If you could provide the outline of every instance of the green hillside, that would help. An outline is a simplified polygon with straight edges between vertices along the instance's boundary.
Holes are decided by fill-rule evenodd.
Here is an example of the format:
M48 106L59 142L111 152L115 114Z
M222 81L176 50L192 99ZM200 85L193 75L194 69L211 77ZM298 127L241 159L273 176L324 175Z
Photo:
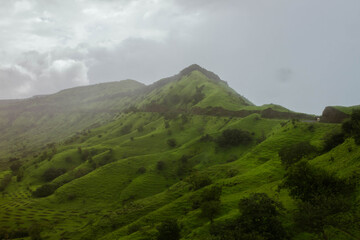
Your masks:
M163 79L149 86L144 86L134 81L126 81L71 89L37 99L38 103L31 103L34 99L0 102L0 122L8 123L9 109L16 109L16 118L4 131L1 142L5 154L3 169L0 173L0 238L22 239L160 239L165 223L177 228L182 239L360 239L359 216L357 179L359 175L360 155L358 127L360 119L354 113L346 123L324 123L315 121L315 116L293 112L275 104L256 106L233 90L215 74L193 64L173 77ZM249 201L254 197L265 196L272 200L265 201L271 208L266 208L257 201ZM65 109L44 115L45 104ZM252 209L250 204L255 204L255 212L260 215L245 215ZM24 146L17 144L20 138L32 143ZM15 149L15 156L5 150L5 146ZM25 123L27 131L22 133L19 128ZM38 148L31 151L25 151L32 144ZM39 112L29 111L36 106L41 106ZM301 181L290 182L292 178L298 177ZM305 187L300 189L297 183L303 183ZM325 207L319 205L320 199Z

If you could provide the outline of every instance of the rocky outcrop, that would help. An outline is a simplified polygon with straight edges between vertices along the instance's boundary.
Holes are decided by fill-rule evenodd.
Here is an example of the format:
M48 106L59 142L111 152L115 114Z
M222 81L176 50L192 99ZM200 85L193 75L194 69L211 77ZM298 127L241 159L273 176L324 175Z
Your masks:
M328 107L325 108L322 114L321 121L321 122L328 123L339 123L343 122L346 118L349 118L349 115L333 107L328 106Z

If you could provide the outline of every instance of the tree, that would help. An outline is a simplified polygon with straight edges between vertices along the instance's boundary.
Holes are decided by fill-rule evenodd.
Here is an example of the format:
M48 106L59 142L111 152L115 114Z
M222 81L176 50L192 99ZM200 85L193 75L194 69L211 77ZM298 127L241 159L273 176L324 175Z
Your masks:
M341 179L321 169L313 167L305 162L299 162L299 163L290 168L283 181L282 187L289 189L290 196L298 200L298 209L294 215L295 221L299 227L308 232L312 232L321 235L324 240L328 239L324 230L326 226L330 226L339 227L340 223L335 216L340 213L349 211L353 207L356 185L355 179Z
M315 147L313 146L308 142L301 142L299 143L281 148L279 152L279 156L283 165L287 168L289 167L300 160L304 157L307 156L316 151Z
M345 134L349 137L354 137L356 145L360 145L360 110L354 110L350 117L350 119L346 121L342 124L342 129Z
M35 223L31 225L28 230L29 235L31 240L41 240L42 238L41 236L42 228L39 224Z
M252 141L252 137L250 133L249 132L237 129L228 129L224 131L223 131L221 136L217 138L216 142L217 142L220 147L226 147L237 146L241 144L245 145L250 143Z
M53 184L45 184L38 188L32 193L34 197L38 197L38 198L50 196L52 194L53 194L58 187L57 185Z
M332 132L334 133L327 134L324 138L324 152L328 152L329 151L335 147L343 143L345 139L345 134L342 132Z
M322 195L327 196L351 195L354 192L356 185L354 180L348 179L342 179L338 178L333 174L329 173L325 170L313 167L305 161L302 161L290 168L285 176L285 178L282 183L280 187L289 189L290 196L294 197L293 198L312 203L317 203L317 201L320 205L322 200L318 197Z
M168 146L173 147L171 148L176 147L177 144L175 139L171 138L172 139L168 139L167 142Z
M158 161L156 167L159 171L162 171L165 167L165 162L163 161Z
M211 222L212 224L214 218L220 211L220 206L221 202L219 201L213 200L211 201L206 201L202 203L200 209L201 207L201 215L204 217L208 218Z
M146 172L146 168L142 166L143 167L140 167L137 171L137 173L142 174L144 174Z
M273 240L287 239L288 237L286 232L278 218L281 210L283 210L281 203L277 202L270 198L267 194L263 193L253 193L248 197L241 199L239 203L239 208L241 215L237 220L239 228L243 233L247 235L251 234L264 237L262 239Z
M11 174L8 174L4 176L0 183L0 191L4 191L10 182L11 182L12 176Z
M48 182L51 181L56 178L60 176L66 172L66 169L61 168L57 169L52 167L48 169L43 173L43 176L44 180Z
M220 240L278 240L289 239L288 235L281 223L279 219L280 213L283 209L282 205L280 203L273 200L264 193L253 193L248 197L241 199L239 203L240 216L233 220L211 224L210 229L210 234L216 236Z
M17 173L21 166L22 166L21 162L17 161L13 163L10 167L10 169L14 172L12 173Z
M180 238L180 229L175 219L170 219L161 223L160 226L157 227L157 229L159 233L157 239L158 240L179 240Z
M194 173L190 175L190 177L186 180L192 185L192 189L195 190L197 190L211 184L212 182L212 180L206 174L202 173Z

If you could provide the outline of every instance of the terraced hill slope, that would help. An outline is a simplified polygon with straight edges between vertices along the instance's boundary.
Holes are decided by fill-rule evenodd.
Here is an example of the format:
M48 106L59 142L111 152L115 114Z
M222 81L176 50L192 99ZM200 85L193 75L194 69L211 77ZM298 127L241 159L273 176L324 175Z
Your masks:
M300 146L300 158L296 157L290 161L306 162L313 167L333 174L338 178L350 180L358 176L360 150L352 134L338 137L342 125L310 121L314 116L296 113L276 105L255 106L232 89L216 75L194 64L174 76L145 87L132 81L125 82L132 91L128 93L123 85L119 94L114 85L104 92L115 90L108 94L101 93L97 85L88 100L83 98L89 95L85 88L67 90L47 98L52 99L64 95L68 100L75 94L79 94L76 102L82 103L74 110L85 109L86 114L95 109L99 110L89 122L98 124L90 126L85 124L74 125L73 135L59 135L59 141L53 138L44 148L31 154L24 153L19 159L13 158L6 162L10 167L0 173L0 237L27 239L39 237L46 239L158 239L161 224L169 218L176 219L182 239L231 239L225 232L219 233L218 226L238 218L241 213L238 207L239 201L253 193L265 193L273 199L282 203L284 210L278 218L291 239L358 239L360 232L359 224L359 207L351 202L351 208L331 213L325 220L318 214L316 220L325 222L320 230L299 228L294 217L300 207L298 199L293 198L287 189L279 189L297 163L290 167L284 163L285 155L281 153L290 148L291 152L299 150L293 146ZM209 218L202 206L204 193L212 189L221 189L218 210ZM18 125L7 128L9 143L17 142L15 129ZM252 232L248 239L274 239L262 232ZM72 119L73 112L62 113L65 119ZM113 111L111 117L102 115L101 111ZM69 122L64 120L62 127L69 126ZM68 102L69 109L75 100ZM358 199L357 189L353 198ZM34 135L30 135L33 141L37 140ZM235 227L231 232L240 231ZM49 117L43 116L45 123ZM42 131L40 125L36 131Z

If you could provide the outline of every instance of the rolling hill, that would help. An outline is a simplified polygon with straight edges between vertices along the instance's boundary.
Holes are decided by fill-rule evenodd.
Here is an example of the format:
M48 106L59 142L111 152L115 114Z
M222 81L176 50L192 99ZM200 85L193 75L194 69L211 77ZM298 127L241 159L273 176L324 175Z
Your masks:
M359 226L358 188L351 188L351 201L340 191L325 196L342 196L349 204L349 208L338 209L339 204L326 198L331 204L325 210L312 202L295 197L285 183L304 164L313 170L320 187L314 190L317 197L324 197L320 193L344 179L350 183L359 176L360 156L356 133L357 119L349 110L345 118L351 117L346 132L340 123L316 122L316 116L295 112L274 104L256 106L232 89L215 74L197 65L192 65L173 76L160 80L149 86L130 80L65 90L53 95L43 96L24 100L0 101L0 150L2 154L2 170L0 174L0 236L4 238L21 239L158 239L162 224L170 219L176 219L182 239L246 239L275 239L357 239L360 234ZM273 238L264 230L253 230L240 238L230 234L245 231L231 226L245 211L238 208L240 199L245 199L255 193L263 193L282 205L282 213L275 218L288 234L283 238ZM303 204L316 208L319 214L310 218L316 220L317 225L304 228L299 225L296 217ZM219 204L211 216L202 206L210 200ZM218 197L203 197L215 190L219 193Z

